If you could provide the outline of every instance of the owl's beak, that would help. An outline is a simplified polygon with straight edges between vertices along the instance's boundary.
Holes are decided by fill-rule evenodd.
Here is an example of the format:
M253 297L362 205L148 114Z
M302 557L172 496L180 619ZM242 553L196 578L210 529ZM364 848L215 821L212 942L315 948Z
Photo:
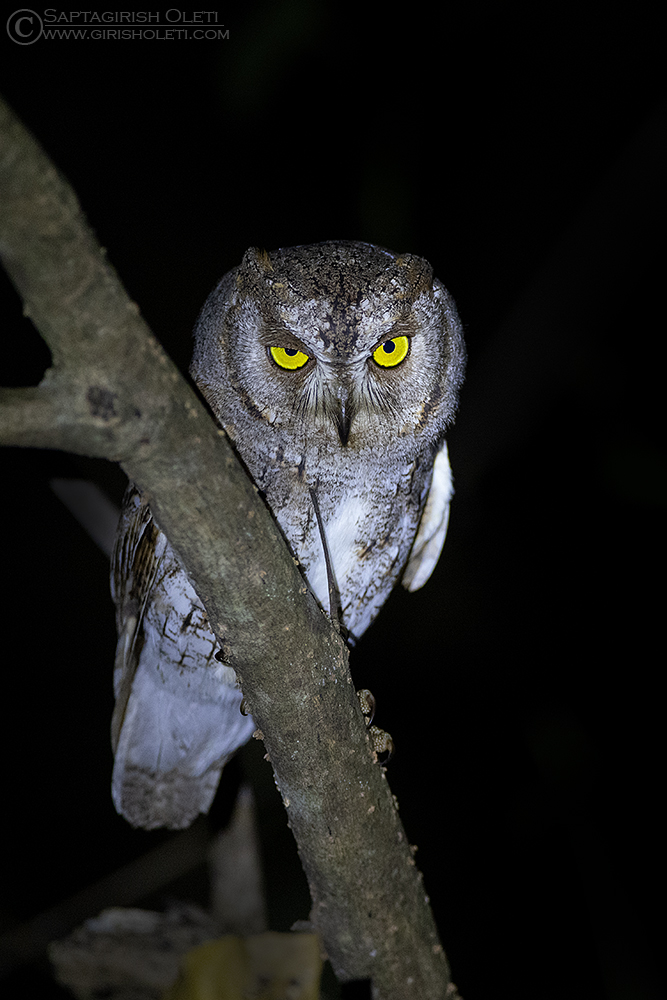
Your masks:
M353 415L353 409L348 398L345 396L338 398L332 416L342 445L346 446L348 442Z

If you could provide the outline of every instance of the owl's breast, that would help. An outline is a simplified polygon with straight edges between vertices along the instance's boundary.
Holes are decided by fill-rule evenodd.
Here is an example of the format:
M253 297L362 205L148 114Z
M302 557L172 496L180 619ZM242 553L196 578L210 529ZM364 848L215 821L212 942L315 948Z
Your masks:
M337 608L330 608L331 582L339 597L343 625L357 638L368 628L401 575L417 530L431 480L431 462L418 460L393 464L380 461L369 452L361 455L327 455L327 461L303 459L299 464L274 467L262 484L268 502L317 600L327 612L336 614ZM334 579L330 582L325 549Z

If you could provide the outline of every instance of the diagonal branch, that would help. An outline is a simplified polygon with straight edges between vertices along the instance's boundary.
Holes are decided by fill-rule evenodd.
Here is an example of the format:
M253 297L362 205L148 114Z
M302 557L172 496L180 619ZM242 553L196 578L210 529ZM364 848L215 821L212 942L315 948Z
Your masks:
M251 712L262 732L310 886L314 920L339 979L372 978L376 998L438 998L456 995L424 890L382 769L375 762L348 668L346 648L307 590L271 517L214 421L147 328L97 243L69 186L9 109L0 102L0 251L29 315L52 350L53 365L38 388L1 391L1 443L56 448L115 460L146 495L155 517L181 557L207 609L214 632L229 650Z

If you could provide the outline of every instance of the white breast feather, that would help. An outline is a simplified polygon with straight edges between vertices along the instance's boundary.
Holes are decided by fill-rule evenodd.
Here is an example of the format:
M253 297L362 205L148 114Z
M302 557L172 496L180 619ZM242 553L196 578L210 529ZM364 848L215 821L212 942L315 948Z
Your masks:
M326 539L337 585L342 594L349 588L348 580L356 567L357 559L356 542L358 537L359 529L367 513L368 501L357 495L347 494L331 516L325 519L324 526ZM315 550L315 559L308 564L307 577L310 586L322 607L329 611L329 584L322 540L317 532L312 539Z

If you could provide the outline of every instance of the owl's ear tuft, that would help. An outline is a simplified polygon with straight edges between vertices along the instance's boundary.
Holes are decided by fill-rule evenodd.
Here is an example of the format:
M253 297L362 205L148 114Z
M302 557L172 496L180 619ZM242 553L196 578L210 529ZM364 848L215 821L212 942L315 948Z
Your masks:
M265 273L272 272L273 270L273 266L271 262L269 253L264 249L259 250L255 249L256 261L258 267Z
M396 267L400 269L402 280L405 284L405 291L403 297L414 300L423 292L430 291L433 287L433 269L427 261L413 254L403 254L396 258Z
M251 247L245 253L236 276L236 284L239 291L265 287L265 282L273 272L273 267L267 250Z
M245 253L241 264L239 268L239 280L245 277L252 278L263 277L273 272L273 266L270 259L269 253L264 249L260 249L255 247L251 247Z

